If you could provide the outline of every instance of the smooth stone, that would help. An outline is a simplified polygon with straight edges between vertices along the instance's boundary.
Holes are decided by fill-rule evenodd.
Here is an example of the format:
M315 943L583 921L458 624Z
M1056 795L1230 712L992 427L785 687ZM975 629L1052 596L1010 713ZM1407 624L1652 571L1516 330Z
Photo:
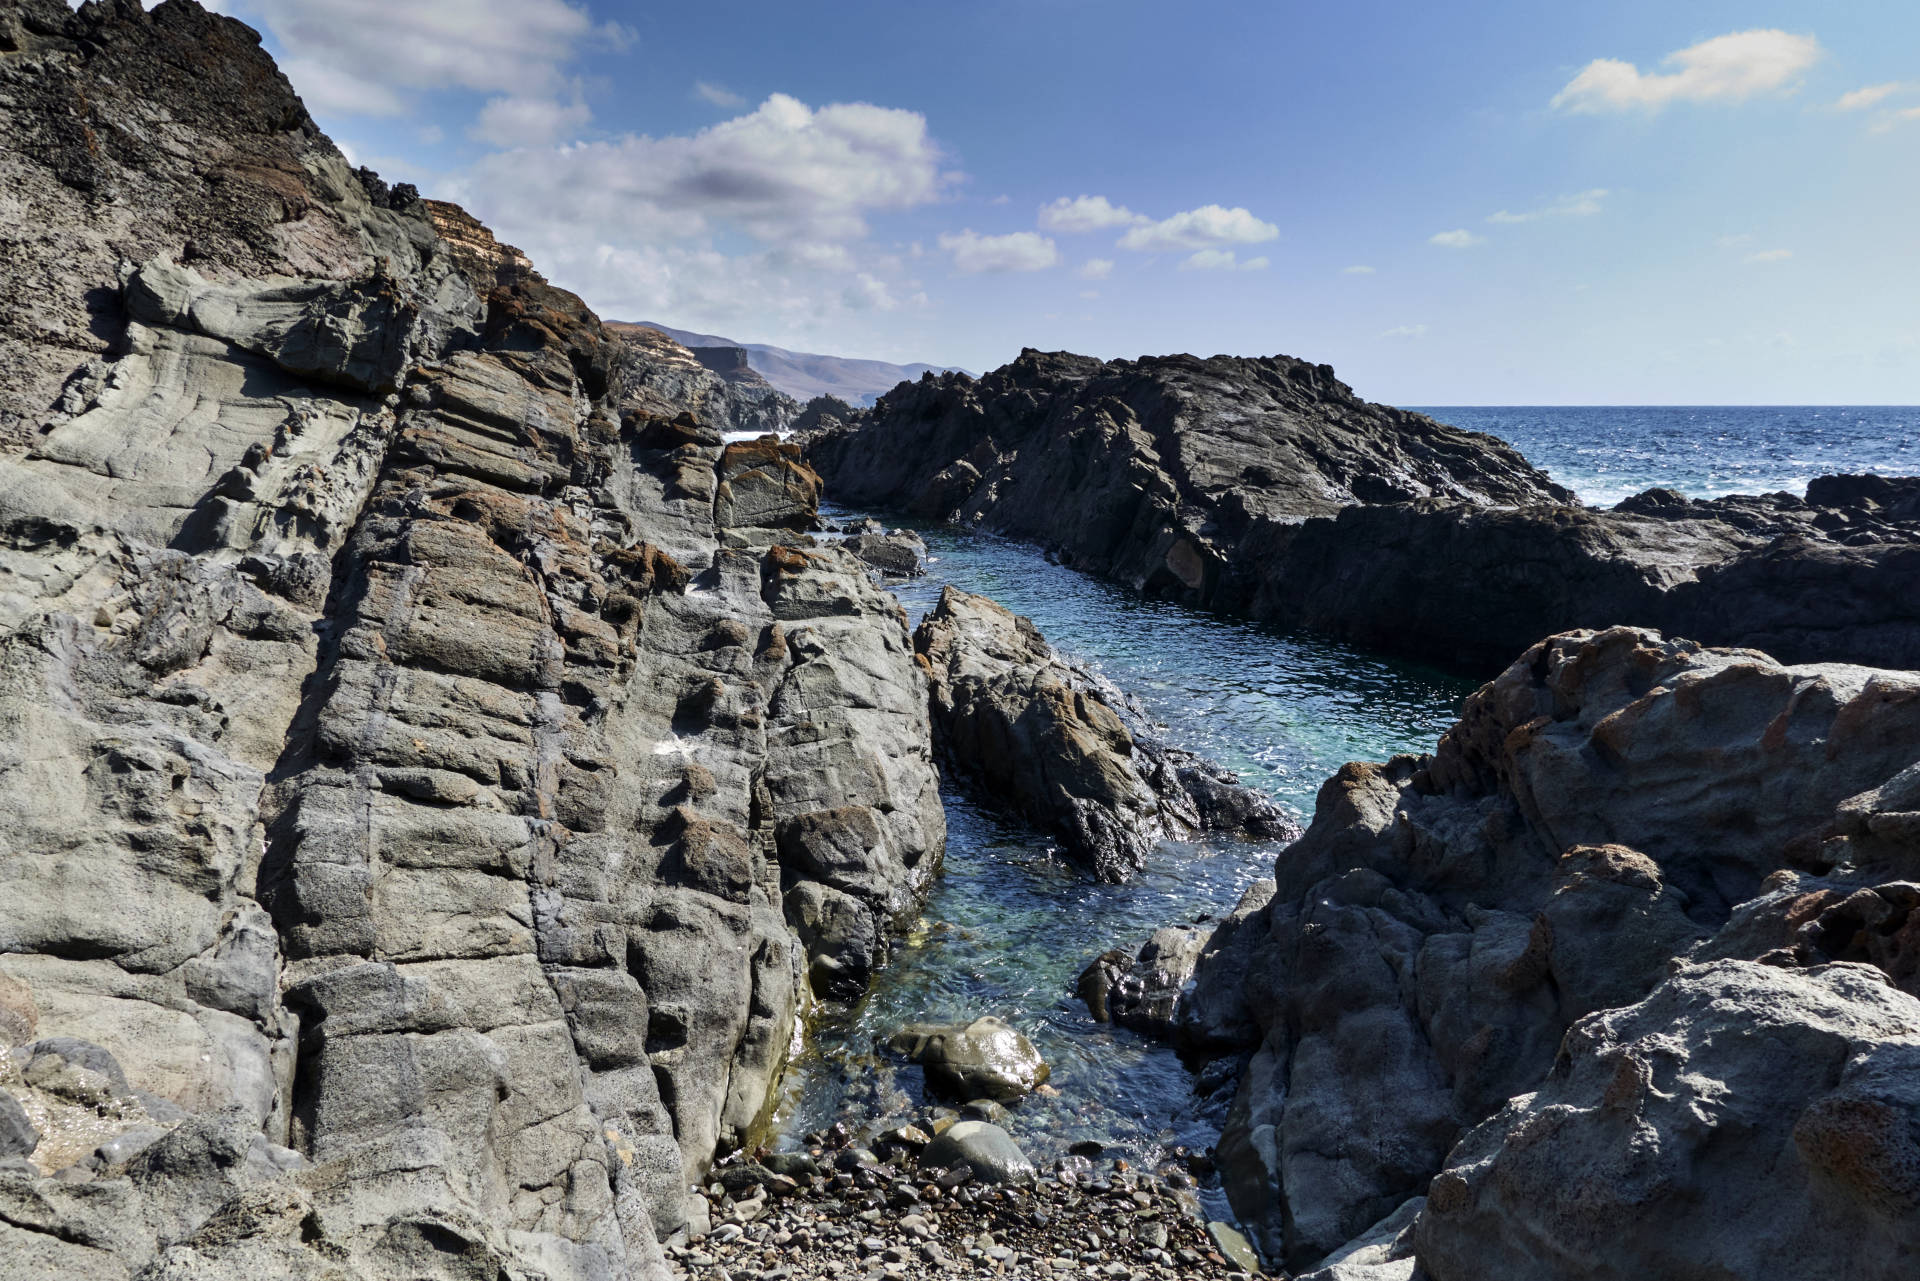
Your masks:
M922 1155L922 1167L933 1168L963 1166L982 1182L992 1183L1024 1182L1036 1176L1035 1166L1006 1131L995 1125L978 1121L958 1121L932 1142Z
M1051 1071L1030 1041L1013 1026L996 1017L986 1016L965 1024L922 1024L905 1026L890 1039L888 1048L925 1067L930 1085L962 1098L1012 1099L1030 1092L1048 1079Z

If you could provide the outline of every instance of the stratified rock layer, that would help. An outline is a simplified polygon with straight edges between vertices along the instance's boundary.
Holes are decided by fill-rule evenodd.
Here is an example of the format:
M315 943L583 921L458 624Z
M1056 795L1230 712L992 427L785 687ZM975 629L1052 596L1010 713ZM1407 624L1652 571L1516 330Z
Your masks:
M761 1125L809 989L811 942L795 896L822 898L870 935L873 964L937 867L943 837L926 702L903 614L851 554L806 546L819 479L784 448L731 445L680 406L626 403L628 349L465 213L354 172L315 128L248 28L188 4L0 5L0 289L22 302L0 325L0 886L0 1037L28 1050L0 1061L0 1086L26 1115L1 1179L0 1273L172 1277L436 1275L450 1257L477 1276L596 1278L659 1273L655 1238L681 1222L689 1179Z
M1277 862L1270 899L1262 887L1211 939L1175 1016L1176 1034L1196 1054L1254 1050L1219 1149L1233 1205L1269 1257L1309 1266L1425 1193L1419 1240L1445 1241L1451 1268L1433 1275L1611 1275L1619 1258L1648 1259L1650 1276L1695 1276L1674 1260L1714 1258L1728 1276L1761 1277L1757 1252L1685 1247L1665 1206L1696 1205L1705 1222L1749 1196L1752 1215L1803 1224L1804 1180L1728 1182L1716 1157L1692 1159L1672 1093L1658 1094L1668 1119L1634 1123L1630 1099L1616 1121L1568 1122L1560 1143L1560 1102L1586 1108L1620 1060L1608 1040L1666 1045L1649 1090L1684 1073L1700 1100L1772 1128L1751 1140L1749 1155L1786 1143L1801 1111L1840 1085L1846 1037L1823 1042L1828 1079L1763 1084L1782 1037L1819 1038L1819 1015L1795 1013L1803 988L1780 997L1780 1035L1736 1037L1737 1009L1719 1023L1677 1013L1694 995L1648 998L1677 958L1757 960L1792 969L1842 961L1878 964L1888 1011L1920 1006L1892 986L1914 987L1920 868L1920 676L1841 666L1784 667L1753 651L1713 650L1627 628L1546 640L1472 697L1434 755L1345 768L1322 788L1313 825ZM1876 1252L1908 1230L1893 1225L1845 1248L1844 1233L1810 1235L1877 1276ZM1464 1205L1435 1174L1485 1159L1493 1173L1466 1175L1481 1211L1452 1221L1434 1218ZM1625 1239L1592 1247L1591 1274L1547 1262L1601 1229ZM1855 989L1839 984L1819 1000L1844 1003ZM1619 1183L1644 1157L1644 1186ZM1564 1230L1540 1226L1547 1213L1570 1215ZM1532 1260L1498 1272L1494 1258Z
M1101 880L1121 881L1140 869L1156 842L1217 832L1269 839L1289 838L1296 830L1271 802L1238 785L1234 777L1193 754L1131 729L1119 709L1124 697L1109 684L1057 656L1031 621L983 597L947 587L914 634L915 650L931 678L933 715L941 750L979 789L985 801L1029 820L1059 838L1067 854L1087 864Z
M1289 358L1169 357L1107 362L1067 354L1031 352L978 380L955 374L899 386L867 411L812 407L798 421L808 456L841 501L901 509L1037 541L1068 563L1157 597L1330 633L1382 650L1490 675L1542 636L1572 629L1641 624L1710 643L1761 647L1786 661L1847 661L1886 667L1920 668L1920 481L1844 476L1816 479L1804 500L1786 494L1697 502L1653 490L1606 512L1584 508L1501 441L1357 398L1328 368Z

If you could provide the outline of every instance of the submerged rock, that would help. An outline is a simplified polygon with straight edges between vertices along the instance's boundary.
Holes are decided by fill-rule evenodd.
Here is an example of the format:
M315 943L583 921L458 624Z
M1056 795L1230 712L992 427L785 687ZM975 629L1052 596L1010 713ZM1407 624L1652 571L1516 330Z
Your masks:
M1109 951L1090 964L1077 981L1075 991L1096 1021L1110 1022L1161 1038L1171 1033L1180 999L1214 931L1196 926L1164 928L1156 932L1133 957L1120 950Z
M964 1024L918 1024L906 1026L890 1038L888 1048L925 1067L930 1085L961 1100L979 1099L1006 1100L1025 1095L1046 1081L1051 1071L1031 1042L1017 1029L997 1017L986 1016Z
M1088 672L1059 658L1030 621L983 597L947 587L914 634L915 650L931 675L934 724L943 750L989 803L1018 814L1060 839L1067 853L1088 865L1101 880L1122 881L1138 870L1157 841L1217 832L1267 839L1287 838L1296 830L1270 801L1237 785L1232 776L1196 756L1133 730L1118 709L1123 697Z

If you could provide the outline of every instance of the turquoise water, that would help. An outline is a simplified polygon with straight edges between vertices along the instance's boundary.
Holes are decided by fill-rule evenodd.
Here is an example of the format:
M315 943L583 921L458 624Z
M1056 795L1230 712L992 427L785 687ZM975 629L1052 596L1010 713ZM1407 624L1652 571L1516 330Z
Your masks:
M1170 1050L1128 1031L1094 1023L1069 992L1086 962L1112 946L1135 949L1154 929L1231 907L1251 881L1270 874L1277 845L1239 842L1164 845L1141 876L1125 886L1099 885L1077 866L1053 856L1039 833L981 810L963 791L947 789L949 836L945 868L921 921L857 1008L827 1017L790 1075L778 1122L784 1143L843 1118L857 1128L879 1128L925 1101L919 1069L897 1063L874 1047L905 1022L1001 1015L1023 1029L1050 1063L1055 1094L1030 1097L1016 1107L1010 1130L1037 1159L1058 1156L1073 1141L1092 1138L1148 1164L1175 1143L1204 1149L1215 1137L1218 1117L1201 1112L1190 1075ZM1208 754L1306 820L1320 782L1343 762L1429 748L1451 722L1470 685L1432 671L1376 658L1341 645L1133 598L1119 588L1050 563L1030 546L942 528L929 528L930 574L896 590L916 624L948 582L1030 616L1057 648L1103 672L1141 700L1172 742Z
M1773 406L1758 407L1656 406L1652 407L1426 407L1419 410L1446 423L1504 438L1590 505L1608 506L1653 486L1673 488L1693 497L1716 497L1732 493L1801 492L1812 477L1840 472L1920 476L1920 407Z

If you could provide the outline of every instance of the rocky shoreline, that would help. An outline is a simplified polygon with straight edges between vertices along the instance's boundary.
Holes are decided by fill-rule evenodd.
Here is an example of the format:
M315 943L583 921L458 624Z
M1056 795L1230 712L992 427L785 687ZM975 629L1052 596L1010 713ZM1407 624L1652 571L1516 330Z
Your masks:
M1787 662L1842 661L1897 668L1920 666L1920 480L1838 476L1817 478L1805 493L1695 501L1655 489L1604 512L1584 507L1503 442L1360 399L1325 366L1289 358L1163 357L1118 362L1033 351L978 379L954 373L899 386L868 410L813 406L795 423L806 455L838 499L1035 541L1065 563L1155 597L1313 631L1486 678L1542 637L1574 629L1638 624L1711 644L1762 648Z
M1192 1190L1194 1178L1175 1165L1154 1173L1131 1170L1125 1160L1076 1155L1016 1181L996 1181L963 1162L941 1166L930 1135L965 1123L948 1111L893 1130L878 1151L850 1146L844 1133L815 1135L808 1151L763 1158L780 1170L739 1160L719 1164L705 1193L713 1208L713 1227L697 1241L667 1243L666 1255L677 1276L741 1281L822 1281L854 1272L890 1281L963 1273L1010 1277L1048 1276L1238 1280L1262 1274L1246 1240L1225 1223L1206 1224Z
M1285 1268L1326 1281L1555 1277L1895 1277L1920 1247L1920 481L1824 476L1806 494L1693 502L1660 490L1590 512L1501 442L1357 398L1327 367L1283 357L1103 361L1030 352L998 372L903 383L870 411L789 402L717 355L607 325L464 211L348 165L245 26L195 5L0 0L0 444L0 1231L0 1272L17 1277L616 1280L620 1278L987 1275L1200 1278ZM997 1123L1050 1072L1021 1030L994 1016L890 1027L876 1041L952 1102L766 1149L781 1076L822 1011L858 1003L922 910L947 846L941 770L1108 882L1124 882L1162 840L1297 835L1270 802L1158 736L1120 692L994 601L949 589L916 631L885 580L925 568L925 545L876 526L828 539L822 494L1006 532L1149 596L1321 630L1494 676L1430 753L1346 766L1322 787L1312 823L1233 910L1091 958L1076 991L1092 1016L1176 1044L1226 1111L1219 1146L1134 1170L1085 1140L1041 1172ZM1252 1241L1200 1214L1196 1185L1217 1178ZM804 439L740 438L798 414Z

